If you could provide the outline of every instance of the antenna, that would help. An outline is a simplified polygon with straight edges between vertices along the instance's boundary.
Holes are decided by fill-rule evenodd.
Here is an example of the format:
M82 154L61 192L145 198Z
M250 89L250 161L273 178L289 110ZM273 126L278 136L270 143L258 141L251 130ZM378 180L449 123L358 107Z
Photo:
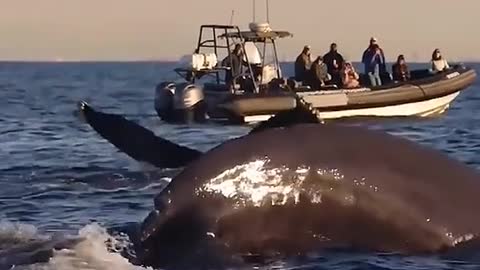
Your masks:
M232 10L231 15L230 21L230 25L233 25L233 22L235 10Z
M269 0L266 0L266 14L267 18L266 18L268 23L270 23L269 10Z
M255 22L256 18L256 0L253 0L253 4L252 2L253 6L253 22Z

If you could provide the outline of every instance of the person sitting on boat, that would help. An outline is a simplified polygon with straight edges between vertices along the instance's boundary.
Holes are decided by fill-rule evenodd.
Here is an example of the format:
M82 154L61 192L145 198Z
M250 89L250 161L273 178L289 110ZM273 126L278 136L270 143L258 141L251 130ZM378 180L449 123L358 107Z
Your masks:
M342 81L344 89L345 88L355 88L359 86L359 76L352 64L352 63L348 61L344 63L341 73Z
M443 58L439 49L435 49L432 55L431 64L431 71L435 73L447 70L449 67L449 65L447 61Z
M327 65L328 71L332 78L331 81L332 84L341 85L341 75L340 73L344 63L344 59L342 55L337 51L337 44L333 42L330 46L330 51L326 54L323 56L323 60L326 65Z
M234 79L241 74L242 70L242 48L241 44L236 44L233 50L229 56L225 57L222 61L222 66L229 67L230 69L226 71L225 83L230 86L234 84Z
M392 72L393 80L396 81L408 81L410 78L410 73L407 65L405 61L404 55L399 55L397 59L397 62L393 65L392 66Z
M328 72L328 70L327 65L323 62L323 58L322 56L318 56L311 66L310 73L311 82L308 84L314 89L319 89L326 84L324 83L328 81L332 78Z
M296 58L295 65L295 80L299 82L306 83L308 79L308 74L311 67L311 57L310 46L306 45L303 49L301 54Z

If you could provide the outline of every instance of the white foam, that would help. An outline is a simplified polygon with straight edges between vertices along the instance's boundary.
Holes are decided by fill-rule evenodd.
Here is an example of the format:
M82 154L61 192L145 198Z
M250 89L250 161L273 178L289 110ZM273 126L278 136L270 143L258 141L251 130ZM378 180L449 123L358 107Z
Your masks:
M56 251L53 257L48 264L46 268L41 268L47 270L100 270L122 270L145 269L145 268L134 266L128 260L109 248L110 245L113 247L119 245L119 241L108 234L105 229L97 224L91 224L86 226L79 231L79 236L86 239L77 244L73 249L67 249ZM106 242L110 242L109 246L107 246Z
M34 238L38 239L37 234L37 230L35 226L16 222L12 222L4 220L0 221L0 242L4 243L5 242L13 242L11 241L20 242L26 242Z
M147 269L152 270L152 268L144 268L133 265L125 258L118 253L118 250L127 246L129 240L121 237L113 237L107 233L105 229L99 225L94 223L86 226L79 230L78 235L72 236L84 239L70 249L66 249L54 251L54 254L48 263L39 263L30 265L14 267L10 269L41 270L142 270ZM10 242L14 239L18 239L18 242L26 242L32 239L50 239L49 235L39 235L35 226L5 221L0 221L0 241L8 238Z

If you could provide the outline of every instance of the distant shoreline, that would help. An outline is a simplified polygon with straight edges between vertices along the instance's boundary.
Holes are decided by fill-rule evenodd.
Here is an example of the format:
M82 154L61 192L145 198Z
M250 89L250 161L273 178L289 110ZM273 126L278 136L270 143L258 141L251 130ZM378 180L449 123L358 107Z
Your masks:
M60 64L65 63L171 63L173 64L178 62L179 61L169 60L62 60L60 61L56 60L0 60L0 63L56 63Z
M0 60L0 64L103 64L120 64L125 63L123 64L134 63L152 63L169 64L173 64L178 63L178 61L170 60L64 60L60 61L50 60ZM478 60L472 60L462 61L450 60L449 62L453 63L457 63L472 64L480 63L480 59ZM424 64L429 62L427 61L408 61L408 63L415 64ZM280 64L289 64L294 62L293 60L291 61L280 61ZM360 63L360 61L351 61L354 63ZM388 64L395 63L387 61Z

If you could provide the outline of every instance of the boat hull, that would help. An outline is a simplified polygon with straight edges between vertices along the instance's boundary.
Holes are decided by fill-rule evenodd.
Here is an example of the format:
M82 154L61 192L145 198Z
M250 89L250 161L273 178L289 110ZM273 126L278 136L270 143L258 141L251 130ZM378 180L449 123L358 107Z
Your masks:
M403 104L381 107L377 107L361 109L344 110L334 111L328 111L320 112L321 119L333 119L349 117L367 116L368 117L390 117L395 116L402 117L411 116L426 117L441 114L447 110L450 104L461 92L455 92L446 96L445 96L424 101Z
M345 118L356 117L430 117L443 114L449 107L451 102L461 93L459 91L446 96L424 101L417 102L383 107L379 107L360 109L329 111L324 111L319 113L321 119L328 120ZM258 115L243 116L243 123L254 123L268 120L274 114L262 114Z

